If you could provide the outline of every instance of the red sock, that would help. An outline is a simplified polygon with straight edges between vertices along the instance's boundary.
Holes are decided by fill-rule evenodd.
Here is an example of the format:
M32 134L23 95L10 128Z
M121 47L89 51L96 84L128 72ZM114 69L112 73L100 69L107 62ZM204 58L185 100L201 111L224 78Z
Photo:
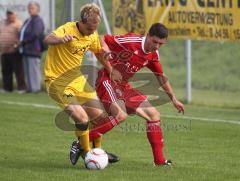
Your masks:
M104 118L99 121L98 122L98 123L94 125L92 129L90 130L89 135L90 141L94 140L94 139L98 138L102 135L106 133L111 130L111 129L119 124L119 121L115 118L113 116L109 116L109 117Z
M160 121L147 121L147 135L149 142L151 145L154 158L154 163L157 165L163 164L165 163L165 159L163 153L163 138L162 131L160 125Z

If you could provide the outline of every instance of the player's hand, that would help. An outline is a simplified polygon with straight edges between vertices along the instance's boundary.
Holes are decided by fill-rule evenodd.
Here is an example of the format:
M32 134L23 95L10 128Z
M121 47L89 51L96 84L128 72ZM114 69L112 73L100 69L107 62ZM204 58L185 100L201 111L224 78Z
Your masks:
M179 101L176 99L175 99L171 102L173 102L173 104L178 111L180 113L184 114L185 109L183 104Z
M110 74L110 79L114 82L121 82L122 81L122 77L121 73L117 70L113 68Z
M73 36L71 35L65 35L64 37L60 38L61 43L66 43L73 40Z

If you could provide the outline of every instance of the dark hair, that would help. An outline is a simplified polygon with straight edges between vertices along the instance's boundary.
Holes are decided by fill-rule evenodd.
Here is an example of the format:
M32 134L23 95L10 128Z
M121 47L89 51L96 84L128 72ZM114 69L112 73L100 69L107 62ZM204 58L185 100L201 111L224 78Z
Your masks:
M152 36L156 36L161 39L169 37L168 36L168 30L163 24L159 23L156 23L152 24L152 25L149 30L149 35Z
M11 15L15 13L11 10L7 9L6 14Z

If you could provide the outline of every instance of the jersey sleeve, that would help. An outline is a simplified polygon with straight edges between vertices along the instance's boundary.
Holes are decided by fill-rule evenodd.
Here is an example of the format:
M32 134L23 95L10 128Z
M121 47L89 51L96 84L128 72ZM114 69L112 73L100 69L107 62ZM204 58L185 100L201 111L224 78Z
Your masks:
M117 43L115 39L117 39L119 42L119 39L126 38L130 37L131 39L131 35L132 36L136 37L136 34L132 33L128 33L124 35L111 36L113 35L106 34L104 37L105 42L108 44L109 43L110 44L114 44L115 43L116 44Z
M157 51L156 54L154 54L155 59L154 57L152 61L151 59L148 64L145 66L148 68L156 75L158 75L162 76L163 74L163 68L159 60L159 58L160 60L159 55Z
M63 37L67 34L67 30L66 25L66 24L59 27L52 32L53 33L57 36L59 37Z
M100 38L97 32L95 32L93 36L92 42L89 49L91 51L94 53L100 53L102 51L102 47L100 42Z
M110 50L114 50L114 44L116 48L116 44L117 44L114 38L115 37L108 34L107 33L104 37L104 40L106 44L107 44L110 49Z
M113 36L108 34L104 36L104 40L105 42L108 46L110 50L114 52L118 52L122 51L123 48L121 47L117 41L117 38L121 37L119 36Z

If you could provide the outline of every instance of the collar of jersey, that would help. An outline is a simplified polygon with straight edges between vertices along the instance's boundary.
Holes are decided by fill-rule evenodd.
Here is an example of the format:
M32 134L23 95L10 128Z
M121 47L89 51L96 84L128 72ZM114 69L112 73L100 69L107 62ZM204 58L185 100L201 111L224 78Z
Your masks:
M144 44L146 39L145 35L143 38L142 36L141 48L142 46L142 51L146 54L152 53L150 52L146 52L144 48Z

